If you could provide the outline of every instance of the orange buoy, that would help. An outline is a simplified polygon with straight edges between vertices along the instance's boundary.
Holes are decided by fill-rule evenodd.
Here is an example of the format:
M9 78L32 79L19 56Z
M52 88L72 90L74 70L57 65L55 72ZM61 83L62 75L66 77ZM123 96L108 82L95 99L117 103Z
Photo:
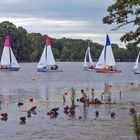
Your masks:
M32 79L33 80L37 80L34 76Z

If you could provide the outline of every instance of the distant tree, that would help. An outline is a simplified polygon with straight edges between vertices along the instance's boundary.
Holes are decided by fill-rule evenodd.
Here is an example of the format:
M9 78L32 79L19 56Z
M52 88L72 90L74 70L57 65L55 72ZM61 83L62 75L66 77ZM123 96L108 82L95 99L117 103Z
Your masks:
M115 59L117 59L121 61L125 61L123 62L127 61L131 61L129 59L129 55L128 51L124 48L120 48L116 51L115 55Z
M128 43L126 46L127 49L129 53L129 58L132 60L130 61L135 61L139 51L139 49L135 43Z
M83 48L79 53L79 60L83 61L84 60L85 52Z
M134 43L128 43L126 46L126 47L129 52L133 50L137 50L138 48L136 44Z
M61 40L55 39L51 39L51 45L59 51L59 53L60 55L63 49L63 45L61 44L63 44L63 40L59 39Z
M71 50L65 47L64 47L62 51L61 60L64 61L70 60L71 52Z
M79 60L79 53L76 51L74 51L71 55L70 57L72 61L76 61Z
M9 35L10 43L10 44L16 57L19 62L30 62L39 61L40 58L42 53L45 46L45 41L46 35L42 35L41 33L29 33L22 27L17 27L12 23L8 21L5 21L0 23L0 56L1 54L3 49L4 41L7 35L8 37ZM53 53L55 58L60 59L63 61L83 61L84 59L85 53L87 49L89 43L91 54L91 58L92 56L93 61L98 60L100 55L103 48L103 45L99 44L100 43L93 42L90 40L74 39L64 38L60 39L50 38L51 40L51 44ZM115 57L115 59L117 59L121 61L133 61L135 60L140 49L135 43L128 43L126 47L126 49L122 48L119 48L117 44L111 44Z
M45 46L45 40L46 36L44 36L39 33L30 33L32 34L28 34L28 46L26 46L26 51L27 49L30 54L29 58L27 59L30 61L39 61L40 58L42 53Z
M18 28L12 23L8 21L3 21L5 22L0 23L0 33L1 33L0 35L2 43L0 44L2 47L3 49L3 43L7 35L8 37L9 35L10 44L16 57L18 60L19 61L24 61L28 60L29 56L29 50L25 47L27 47L28 40L27 42L27 31L21 27L18 27Z
M56 59L59 59L60 57L60 53L58 49L54 48L52 48L53 54Z
M119 49L119 46L116 44L112 43L111 45L112 49L117 50L115 49Z
M107 24L111 24L116 23L119 25L117 26L113 29L111 30L117 30L122 27L124 26L132 23L136 28L136 30L135 31L131 31L128 33L127 33L121 37L121 41L128 42L132 41L139 45L140 41L140 10L140 0L116 0L115 3L108 7L107 12L108 10L109 15L103 18L103 23Z

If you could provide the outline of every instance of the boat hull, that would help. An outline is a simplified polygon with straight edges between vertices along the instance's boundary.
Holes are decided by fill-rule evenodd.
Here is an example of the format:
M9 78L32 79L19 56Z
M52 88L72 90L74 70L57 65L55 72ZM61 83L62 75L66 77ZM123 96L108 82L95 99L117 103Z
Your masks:
M0 68L0 71L17 71L21 68L17 67L8 67L10 68L6 67L8 68Z
M84 71L91 71L95 70L95 67L91 68L85 67L83 67Z
M62 72L62 70L56 69L58 70L53 70L46 68L37 68L37 71L40 72Z
M134 70L135 75L136 74L140 74L140 70L138 69L139 70Z
M121 70L106 70L100 69L96 69L94 70L98 73L121 73Z

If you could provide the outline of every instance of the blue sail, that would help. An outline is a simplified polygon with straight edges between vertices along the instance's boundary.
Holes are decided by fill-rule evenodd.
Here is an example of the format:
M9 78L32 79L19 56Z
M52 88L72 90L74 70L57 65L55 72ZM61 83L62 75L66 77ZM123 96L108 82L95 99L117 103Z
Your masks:
M106 37L106 46L111 45L110 40L108 34Z

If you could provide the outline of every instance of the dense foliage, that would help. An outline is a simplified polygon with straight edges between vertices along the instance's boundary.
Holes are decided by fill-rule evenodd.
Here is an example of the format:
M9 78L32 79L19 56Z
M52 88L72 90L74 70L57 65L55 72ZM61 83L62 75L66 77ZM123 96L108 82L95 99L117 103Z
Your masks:
M140 42L140 0L116 0L116 2L110 6L109 6L107 10L109 14L109 15L103 18L103 22L106 24L111 24L115 23L118 25L112 30L117 30L121 27L125 26L129 24L133 24L134 30L129 32L129 33L124 34L121 38L121 41L128 42L132 41L136 44L139 44Z
M27 32L24 28L20 27L16 27L13 23L7 21L3 21L5 22L0 23L0 55L1 55L3 47L4 39L8 36L9 36L10 42L14 53L16 57L19 62L31 62L38 61L44 48L45 42L45 35L43 35L39 33L27 33ZM89 43L91 50L91 54L94 61L97 61L100 55L103 48L103 46L98 43L93 43L93 42L89 40L73 39L61 38L63 39L57 39L51 38L51 43L53 51L55 58L61 61L82 61L84 60L84 56ZM135 61L135 60L140 49L134 44L132 43L126 46L126 50L125 48L121 48L116 44L112 44L113 51L115 56L115 59L119 61Z

